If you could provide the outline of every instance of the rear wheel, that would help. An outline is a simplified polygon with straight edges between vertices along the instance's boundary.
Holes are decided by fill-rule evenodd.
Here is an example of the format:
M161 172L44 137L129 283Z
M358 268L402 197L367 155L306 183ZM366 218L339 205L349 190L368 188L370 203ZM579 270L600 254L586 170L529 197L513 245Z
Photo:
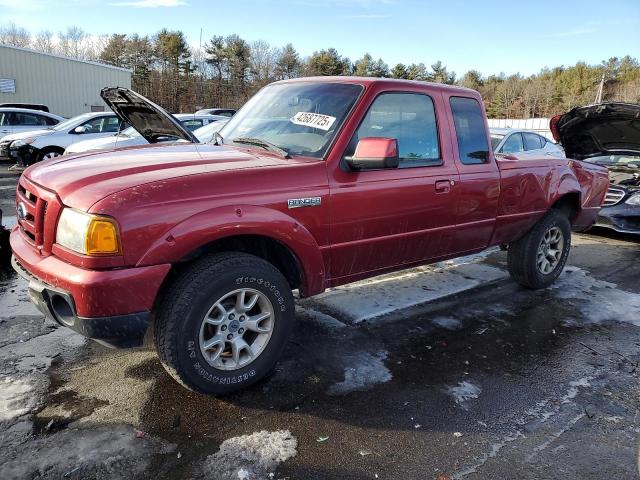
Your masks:
M508 245L508 267L510 274L515 281L528 288L537 289L546 287L553 283L563 270L570 250L571 242L571 228L568 217L559 210L552 209L526 234L518 240Z
M154 337L157 351L166 370L179 382L188 388L205 393L217 395L227 394L253 384L263 377L273 368L290 334L294 319L294 304L290 286L278 270L263 259L243 253L225 253L203 258L192 265L179 275L164 294L156 312Z

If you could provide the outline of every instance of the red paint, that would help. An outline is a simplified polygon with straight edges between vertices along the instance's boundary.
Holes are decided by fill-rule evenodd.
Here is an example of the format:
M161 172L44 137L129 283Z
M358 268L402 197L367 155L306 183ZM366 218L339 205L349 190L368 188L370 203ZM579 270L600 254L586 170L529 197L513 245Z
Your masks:
M386 272L475 252L493 245L510 242L525 233L562 195L578 193L582 207L573 218L576 225L583 227L593 223L608 186L607 169L566 159L496 160L491 153L487 164L465 165L460 162L449 96L471 97L483 103L476 91L441 85L395 80L327 77L302 81L359 83L366 88L323 160L300 157L285 159L260 149L189 144L142 147L56 159L27 169L19 184L49 203L46 215L32 211L38 226L21 223L10 235L15 256L26 269L47 283L69 291L74 296L79 315L91 317L137 312L150 309L170 266L209 242L236 235L260 235L276 240L291 250L303 270L304 292L313 296L328 287ZM437 166L359 171L349 171L341 164L346 146L377 94L394 91L424 93L432 98L436 113L442 164ZM85 258L54 244L58 213L64 205L113 217L119 223L123 254L117 257ZM321 197L320 206L288 209L287 199ZM22 229L35 231L38 237L33 242Z

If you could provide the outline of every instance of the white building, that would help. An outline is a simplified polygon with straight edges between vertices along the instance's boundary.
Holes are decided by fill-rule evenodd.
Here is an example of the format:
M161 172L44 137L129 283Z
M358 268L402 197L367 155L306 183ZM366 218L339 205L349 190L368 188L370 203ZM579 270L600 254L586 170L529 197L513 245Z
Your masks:
M107 108L99 95L102 88L106 86L118 86L130 88L132 74L130 70L93 62L64 57L12 46L0 45L0 103L30 103L47 105L51 112L66 117L70 117L93 111L102 111Z

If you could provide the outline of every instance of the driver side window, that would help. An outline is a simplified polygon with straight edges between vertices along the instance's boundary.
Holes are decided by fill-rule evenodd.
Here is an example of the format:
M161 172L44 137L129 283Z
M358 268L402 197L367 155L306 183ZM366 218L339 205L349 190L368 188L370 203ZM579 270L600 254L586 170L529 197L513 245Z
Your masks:
M86 131L83 133L101 133L102 127L104 121L104 117L97 117L84 122L81 126L86 128Z
M397 139L400 160L399 168L443 165L440 155L434 105L432 100L428 95L409 93L384 93L376 98L356 132L350 143L345 156L352 156L359 139L371 137L392 138Z

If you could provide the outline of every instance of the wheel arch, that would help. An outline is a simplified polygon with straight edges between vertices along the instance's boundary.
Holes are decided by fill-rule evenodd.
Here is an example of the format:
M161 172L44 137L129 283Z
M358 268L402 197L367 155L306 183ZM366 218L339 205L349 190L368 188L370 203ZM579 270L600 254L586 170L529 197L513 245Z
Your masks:
M580 191L570 191L560 195L551 205L551 209L558 210L566 214L572 224L582 209L582 195Z
M294 219L281 212L263 207L243 206L231 208L221 208L195 215L173 227L152 245L138 262L138 266L159 263L172 263L172 271L177 271L198 258L212 253L237 251L252 254L272 263L285 277L293 289L298 288L303 296L317 294L325 289L326 274L322 253L315 239L308 230Z

